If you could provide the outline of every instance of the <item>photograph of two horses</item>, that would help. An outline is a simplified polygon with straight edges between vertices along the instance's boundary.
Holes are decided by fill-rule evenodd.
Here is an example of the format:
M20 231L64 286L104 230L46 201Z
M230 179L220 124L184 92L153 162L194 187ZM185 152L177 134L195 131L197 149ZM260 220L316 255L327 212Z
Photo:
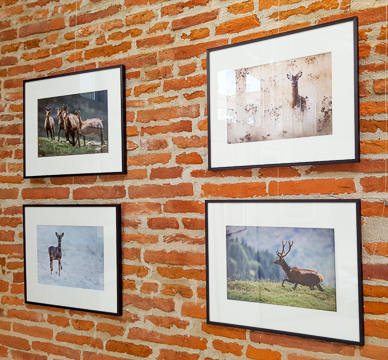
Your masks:
M38 157L103 153L108 153L108 101L107 90L84 93L72 94L42 99L38 99Z
M320 228L276 227L248 226L244 227L226 226L227 271L227 299L232 300L253 302L329 311L336 311L336 285L334 229Z

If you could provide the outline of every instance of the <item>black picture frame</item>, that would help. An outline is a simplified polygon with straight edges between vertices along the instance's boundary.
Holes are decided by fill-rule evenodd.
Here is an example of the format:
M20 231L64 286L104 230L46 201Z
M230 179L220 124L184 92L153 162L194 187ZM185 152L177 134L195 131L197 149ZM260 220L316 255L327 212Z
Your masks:
M23 205L24 259L24 281L25 303L93 312L112 315L122 315L122 282L121 259L121 205Z
M109 67L81 71L25 80L23 84L24 139L24 178L109 174L123 174L127 173L126 144L125 91L125 68L123 64Z
M207 284L207 324L233 327L357 345L364 345L361 240L361 221L360 200L205 200ZM297 280L283 270L280 260L281 256L293 271L313 270L313 282L303 283L304 279Z
M336 21L256 39L209 49L207 53L208 156L208 170L220 170L246 168L360 162L358 67L358 17L351 17Z

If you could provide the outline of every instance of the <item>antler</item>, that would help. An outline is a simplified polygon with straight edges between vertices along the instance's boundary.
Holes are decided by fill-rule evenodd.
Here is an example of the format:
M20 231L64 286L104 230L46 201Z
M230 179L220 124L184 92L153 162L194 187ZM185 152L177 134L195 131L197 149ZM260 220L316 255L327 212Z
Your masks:
M293 240L292 242L290 241L282 241L282 251L280 254L278 250L277 249L276 253L279 257L279 258L283 259L290 251L293 244ZM285 253L284 252L285 246L288 242L289 247L288 251Z

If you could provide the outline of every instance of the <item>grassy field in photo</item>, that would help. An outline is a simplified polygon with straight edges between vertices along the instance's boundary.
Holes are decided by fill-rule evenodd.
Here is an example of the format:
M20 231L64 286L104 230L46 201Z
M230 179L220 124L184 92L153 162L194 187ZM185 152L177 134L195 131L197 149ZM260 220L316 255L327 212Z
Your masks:
M81 146L76 145L76 146L71 145L70 143L66 143L64 138L59 143L57 140L53 140L39 136L38 141L38 157L49 156L77 155L84 154L108 153L108 146L107 142L103 145L97 141L91 142L87 140L87 146L84 146L83 139L81 139Z
M336 291L335 287L331 287L323 286L324 292L317 290L312 290L308 287L299 285L295 290L292 285L282 287L282 283L267 281L245 281L238 280L234 281L228 281L227 286L227 298L230 300L244 301L277 305L297 307L311 309L330 311L336 311Z

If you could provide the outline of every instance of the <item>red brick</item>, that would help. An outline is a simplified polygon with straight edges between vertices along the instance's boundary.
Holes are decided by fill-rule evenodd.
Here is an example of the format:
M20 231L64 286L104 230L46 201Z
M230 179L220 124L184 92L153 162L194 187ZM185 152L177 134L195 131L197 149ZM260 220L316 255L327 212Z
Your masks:
M178 279L182 278L199 280L204 282L206 278L206 274L205 270L199 269L185 269L181 267L173 267L169 266L171 267L159 267L157 268L157 272L163 277L165 277L171 279Z
M388 304L386 303L380 302L364 301L364 312L369 314L380 315L384 315L388 313Z
M250 340L254 342L270 345L277 345L282 347L295 348L313 352L319 352L331 354L338 354L346 356L354 356L355 352L355 347L351 345L330 342L326 342L318 340L310 339L306 339L293 336L287 336L274 334L270 334L257 331L252 331L250 334Z
M76 319L73 319L71 322L74 329L83 331L87 331L91 330L94 326L94 324L92 321L88 321Z
M65 23L64 18L55 18L57 19L43 21L36 23L28 25L22 26L19 30L19 36L20 38L35 34L45 33L53 31L58 30L64 29L66 27Z
M15 322L13 325L13 331L16 332L30 336L35 337L43 338L49 340L53 339L53 330L51 329L40 326L28 326L18 323Z
M160 83L147 84L143 84L138 86L134 88L134 95L137 97L142 94L144 93L148 94L153 93L160 87L161 83L159 82Z
M173 317L163 316L147 315L149 316L145 316L144 321L149 321L155 325L155 326L167 328L171 328L175 326L177 328L182 329L186 329L190 324L190 322Z
M199 359L199 355L180 352L171 350L161 349L158 357L157 360L197 360Z
M97 331L106 332L110 334L112 336L122 336L124 333L124 327L115 325L103 323L98 323L96 327L96 329Z
M158 236L153 235L133 234L122 234L122 241L125 242L136 242L140 244L150 244L157 243L158 241Z
M196 63L190 63L192 64L183 65L179 66L179 76L186 76L194 72L195 71L197 66Z
M114 5L102 10L92 13L80 14L74 15L70 17L69 22L70 26L82 25L96 20L115 15L116 14L121 10L121 5Z
M30 350L30 345L28 340L26 339L14 336L6 335L2 334L0 338L0 344L4 345L4 346L26 351Z
M216 28L216 35L228 34L233 33L237 33L258 27L261 25L256 15L251 15L246 17L245 17L228 21L228 22L223 23Z
M216 20L218 16L219 10L220 9L217 9L212 11L192 16L174 20L171 23L171 27L173 31L189 27L198 25L204 23Z
M128 157L127 160L127 166L143 166L157 164L159 163L166 164L171 160L171 154L169 153L161 153L159 154L143 155Z
M268 190L269 195L286 195L297 194L299 195L304 194L304 195L317 193L320 194L334 194L353 193L356 191L355 186L353 179L320 179L316 180L310 180L292 181L278 182L272 181L269 183Z
M101 339L97 338L85 336L77 334L77 335L69 333L64 332L60 332L56 335L55 339L60 342L67 342L65 343L80 345L85 346L89 346L94 348L103 349L103 343Z
M171 78L172 76L172 66L165 66L154 70L146 71L146 78L149 80L153 80Z
M123 276L131 275L135 275L135 273L137 277L144 277L148 275L149 270L145 266L141 266L129 265L124 264L123 266L122 264L122 272Z
M181 78L170 80L168 80L164 82L163 91L166 92L172 90L180 90L184 88L188 88L199 87L205 85L207 82L207 76L205 75L197 75L191 77L185 78Z
M7 255L20 256L20 258L23 254L23 247L21 244L13 245L7 245L1 244L0 247L0 254ZM1 226L4 226L2 223Z
M386 153L386 150L388 146L388 141L386 140L362 140L360 143L360 150L361 154L373 154Z
M387 94L388 90L388 80L387 78L385 79L378 79L373 81L373 88L375 93L378 94Z
M386 297L388 297L388 287L383 286L363 285L363 292L364 296L377 297L381 298Z
M122 255L123 259L132 260L141 260L140 257L140 249L136 248L122 248Z
M144 198L162 198L166 197L187 196L193 196L193 185L188 183L182 183L177 185L168 185L170 184L162 185L151 185L133 186L129 186L128 191L129 197L133 199Z
M144 24L152 20L155 16L155 15L154 11L150 10L147 10L142 12L130 15L126 17L126 25L129 26L133 25Z
M47 316L47 322L61 327L66 327L70 326L70 322L68 318L61 316L53 316L49 314Z
M66 187L62 187L60 188L26 188L22 190L22 195L23 199L68 199L70 194L70 189Z
M173 137L172 142L179 148L185 149L188 148L192 148L207 147L208 145L208 140L207 136L200 137L195 135L194 136L188 137L178 136L180 137Z
M8 18L15 15L21 15L23 12L23 5L18 5L18 6L7 8L5 8L2 6L2 10L0 10L0 19ZM2 3L0 4L3 5Z
M30 321L37 322L43 322L44 320L44 314L31 311L21 310L9 309L8 312L8 318L15 318L17 319Z
M367 344L360 348L360 353L362 357L365 357L369 359L381 360L385 360L387 353L386 355L387 350L386 347L379 346Z
M216 171L198 170L194 170L191 172L191 176L194 177L201 177L205 178L218 177L252 177L252 170L250 169L243 169L239 170L230 170Z
M179 164L201 164L203 163L203 159L202 158L198 153L194 152L192 153L186 153L180 154L176 156L176 163Z
M301 15L306 15L310 14L315 13L321 10L327 10L336 9L340 6L337 0L328 0L326 1L317 1L313 3L306 7L301 6L295 9L285 11L275 12L270 16L271 19L284 20L292 16Z
M182 175L183 168L179 166L175 166L177 167L166 168L168 167L155 168L151 169L150 178L151 180L158 179L163 179L180 178Z
M0 189L0 199L17 199L19 191L17 188L13 188L9 189Z
M248 345L247 352L247 357L251 359L262 360L281 360L281 355L279 352L268 349L259 349L255 348L250 345Z
M387 106L388 106L386 102L385 101L382 101L378 102L364 102L360 104L360 115L364 116L371 115L380 114L385 112Z
M163 50L159 52L159 61L170 60L179 60L190 59L201 55L207 51L205 50L212 48L228 44L228 39L221 39L193 45L189 45Z
M147 220L147 224L148 228L153 229L158 229L162 230L169 229L179 229L179 225L178 221L174 218L168 218L165 217L161 218L150 218Z
M11 352L12 358L14 360L47 360L47 356L43 355L32 354L29 352L25 352L12 350Z
M189 94L187 93L182 95L184 96L186 100L191 101L189 100L194 100L194 99L202 97L206 97L206 93L203 91L196 91L196 92ZM200 126L202 125L198 124L199 127L198 127L201 131ZM207 130L206 128L205 130Z
M202 323L202 331L206 332L208 334L212 335L225 337L233 339L245 340L246 338L246 330L244 329L240 329L221 326L211 325L204 323Z
M387 132L388 126L388 122L386 121L377 121L373 119L369 120L360 119L360 131L362 132L366 132L375 133L379 130L383 132Z
M367 280L370 280L375 279L388 281L388 267L384 264L363 264L363 278Z
M207 340L199 338L199 337L183 335L167 335L156 332L138 328L130 328L128 335L128 339L140 340L144 341L164 344L171 345L176 345L196 349L205 350L207 347Z
M185 107L179 107L161 108L149 110L144 110L138 111L137 117L137 121L145 123L150 121L167 120L174 119L182 117L196 118L200 115L199 110L199 105L190 105Z
M184 298L188 298L189 299L193 297L193 291L187 286L181 285L167 284L163 284L162 294L168 296L174 296L179 295Z
M190 237L186 235L180 234L175 234L177 235L173 235L164 237L163 241L167 243L176 242L180 242L195 245L201 244L201 245L205 244L205 238L203 237Z
M132 46L132 42L130 41L126 41L128 42L123 42L118 45L114 46L115 45L106 45L97 47L89 50L85 50L84 55L85 60L96 59L94 58L105 57L110 57L117 54L124 52L126 52L130 50Z
M360 180L360 184L363 188L363 192L386 192L387 190L387 183L388 177L369 177L361 178Z
M183 218L182 217L182 222L184 226L185 229L194 230L205 230L205 221L202 219Z
M366 320L364 321L365 329L365 335L368 336L386 339L388 338L388 323L384 321L376 320Z
M228 6L228 12L236 15L241 14L252 12L254 9L254 4L252 0L251 0L240 3L238 3Z
M62 65L62 59L60 58L56 58L56 59L44 61L45 62L37 63L35 65L35 71L37 71L37 72L50 70L54 68L60 68Z
M141 345L137 345L132 343L120 341L113 340L109 340L106 344L106 350L115 352L124 353L141 357L149 357L153 352L151 348L147 346Z
M157 293L159 289L159 285L157 283L145 282L147 283L143 283L140 290L141 293L151 294L152 293Z
M167 34L165 35L158 36L152 37L150 37L146 39L137 40L136 44L138 48L149 47L161 45L165 45L170 44L174 42L174 38L171 35Z
M126 195L126 190L124 186L118 185L113 187L105 186L98 186L87 188L83 187L74 190L73 195L73 200L86 199L94 199L98 198L105 199L115 199L124 198Z
M181 311L181 315L185 317L189 317L201 319L206 319L206 304L202 303L190 303L184 302L182 305Z
M266 183L249 183L227 184L206 184L202 185L201 190L201 195L204 197L228 197L233 198L256 197L262 197L267 195L266 190Z
M196 266L205 265L205 254L201 253L170 251L172 252L160 251L154 251L148 250L144 252L144 259L147 263L156 264L154 263L174 265L191 266Z
M155 214L160 214L161 212L161 204L157 203L151 203L147 202L143 203L135 202L137 203L123 203L121 206L123 216L124 215L131 215L148 214L146 215Z
M204 204L203 202L195 201L170 200L169 200L165 204L163 208L164 212L175 213L195 213L204 214L205 210Z
M162 134L171 133L169 132L175 133L184 132L188 131L188 132L192 131L192 122L189 120L182 120L184 121L175 122L168 124L170 125L156 126L142 127L141 131L141 135L147 134L149 135Z
M17 30L13 29L9 29L11 30L7 30L0 32L0 41L9 41L17 38Z
M173 299L165 299L153 297L153 298L146 297L142 297L137 295L133 295L125 294L124 301L126 305L131 305L144 310L157 309L161 310L165 312L173 312L175 309L175 303Z

